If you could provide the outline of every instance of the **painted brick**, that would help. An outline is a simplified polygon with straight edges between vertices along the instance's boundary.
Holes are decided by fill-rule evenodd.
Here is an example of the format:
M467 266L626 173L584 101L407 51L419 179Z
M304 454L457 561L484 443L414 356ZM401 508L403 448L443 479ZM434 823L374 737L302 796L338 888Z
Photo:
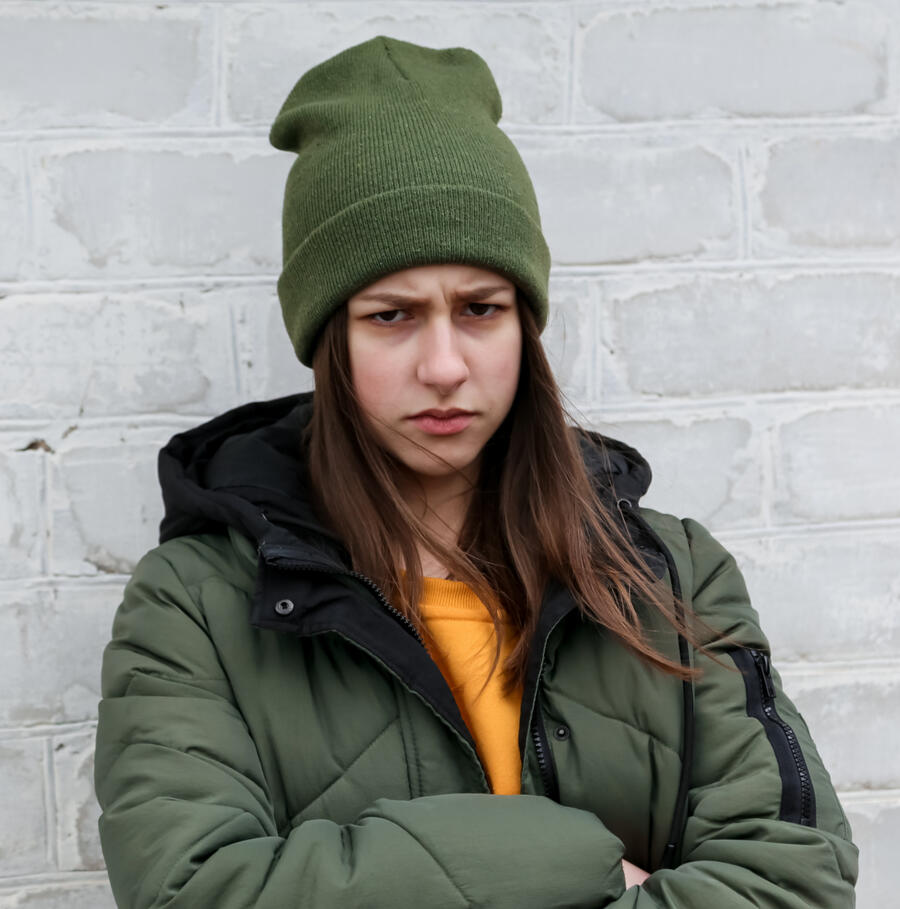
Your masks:
M85 416L166 411L209 413L229 406L236 397L236 379L231 351L231 321L228 306L211 293L189 291L150 291L128 294L60 294L12 296L3 301L4 320L0 338L0 387L17 387L17 393L0 402L0 416L74 418Z
M611 118L624 121L695 117L794 117L810 115L842 115L890 111L887 95L889 59L884 38L889 26L887 16L863 5L820 2L813 7L791 4L737 7L722 5L690 9L659 8L605 13L596 3L578 6L576 119L586 121Z
M174 125L209 122L212 99L212 38L210 13L201 9L104 5L79 10L53 5L20 3L5 6L0 12L0 83L5 87L0 100L0 123L16 129L94 125L123 126L134 124Z
M37 271L40 277L193 274L278 273L281 265L281 204L289 156L272 151L262 139L254 140L233 139L169 143L163 147L135 139L126 145L109 141L50 148L35 155L34 198L38 256Z
M121 599L122 584L104 584L96 587L45 587L25 590L17 594L0 593L0 726L13 727L45 723L78 722L95 718L100 694L100 665L103 648L109 639L114 611Z
M884 518L900 516L900 476L896 469L896 453L900 448L900 405L841 407L809 413L779 427L779 457L776 463L776 512L782 519L819 521L864 518Z
M845 274L660 276L648 279L604 280L600 323L606 352L602 385L604 399L614 400L634 396L693 396L855 388L884 388L900 386L900 322L894 317L900 305L900 279L893 274L853 273ZM741 349L751 355L734 356Z
M879 793L855 794L843 797L843 806L852 827L854 841L859 847L859 879L857 887L857 906L861 909L876 909L889 906L896 902L897 894L900 889L900 868L896 860L896 843L900 842L900 801L894 792L893 797L879 797Z
M849 790L898 788L900 784L900 766L895 758L900 750L900 717L897 712L900 701L900 677L895 670L866 669L862 667L851 671L824 671L785 675L785 689L805 718L818 749L836 787Z
M19 150L15 146L0 147L0 211L4 212L4 216L0 219L0 280L16 278L22 268L25 251L26 219L23 198Z
M465 46L479 53L489 65L502 95L504 122L562 123L567 88L570 33L569 11L563 4L547 3L506 8L501 4L465 3L415 5L344 2L250 7L246 6L226 10L224 50L230 116L237 121L269 126L296 81L305 71L342 50L382 34L431 47Z
M577 404L587 405L593 393L593 363L596 347L595 315L596 305L591 295L589 282L577 280L550 280L550 305L547 326L540 338L555 376L565 397Z
M11 439L4 439L4 450L0 450L0 578L11 578L35 575L41 571L45 539L45 529L43 517L43 504L45 493L44 451L38 449L23 451L14 450L28 444L23 438L16 438L10 446Z
M541 210L542 227L556 265L578 265L633 262L648 259L715 259L737 254L737 216L734 203L732 163L724 155L699 146L646 143L640 140L595 139L580 136L566 141L522 137L516 142L534 183Z
M76 875L70 882L65 882L30 885L5 893L0 889L0 909L115 909L115 903L108 884L101 881L78 881Z
M17 135L0 147L0 336L0 418L27 421L5 425L0 447L0 594L0 785L0 803L14 807L0 823L0 909L110 909L115 904L103 877L90 772L101 654L127 571L155 542L162 509L156 477L157 450L174 433L242 399L281 396L311 386L288 345L275 298L284 179L293 157L271 149L264 133L298 75L335 51L383 32L428 45L473 47L488 60L504 98L504 121L533 175L554 260L553 316L542 338L565 391L648 457L656 475L646 504L721 528L744 570L777 660L837 783L858 791L844 795L862 853L859 908L891 905L899 884L888 852L900 831L897 792L865 789L897 785L898 508L892 456L898 445L897 270L889 262L898 249L897 144L894 127L871 124L898 109L897 1L765 3L754 0L609 0L575 5L574 68L570 56L570 3L362 4L39 4L13 0L0 9L0 116ZM837 268L724 269L747 252L753 257L840 257ZM759 525L859 520L885 518L876 527L778 528L770 540L744 536ZM713 129L618 128L616 124L673 118L722 118ZM53 736L48 769L45 741L28 737L31 723L82 723ZM764 136L728 118L792 117ZM761 480L763 440L775 443L774 494ZM641 54L669 29L676 49L658 43L651 69ZM587 278L577 267L633 264ZM28 79L47 44L56 58ZM77 279L48 288L15 280ZM45 806L45 777L54 781L55 804ZM696 398L671 409L660 397Z
M53 741L52 753L54 766L57 803L59 868L64 871L97 870L105 867L101 850L97 825L100 809L94 794L93 781L95 731L91 731L70 735L56 736Z
M104 573L129 573L138 559L158 542L158 527L163 511L157 476L157 456L159 450L175 432L181 431L188 426L159 425L153 426L82 430L71 434L55 460L51 489L53 536L52 566L54 574L77 575Z
M242 397L246 400L268 399L313 389L313 371L302 365L296 357L284 324L274 283L263 286L251 286L233 289L227 292L236 313L235 322Z
M0 802L4 807L4 816L15 821L0 823L0 877L49 871L47 848L46 813L44 780L45 742L40 739L8 739L0 741Z
M735 418L686 420L678 423L670 419L613 421L609 416L588 423L591 427L635 447L648 461L653 473L652 485L640 504L681 517L692 517L713 530L731 528L758 523L761 505L760 445L751 425L744 420Z
M778 659L814 661L862 658L896 658L900 653L900 534L896 531L869 531L813 533L748 540L733 540L729 545L743 572L753 601Z
M817 137L777 140L753 149L751 171L751 207L753 251L758 255L821 254L836 251L845 256L873 253L882 254L900 249L900 140L892 136L821 136Z

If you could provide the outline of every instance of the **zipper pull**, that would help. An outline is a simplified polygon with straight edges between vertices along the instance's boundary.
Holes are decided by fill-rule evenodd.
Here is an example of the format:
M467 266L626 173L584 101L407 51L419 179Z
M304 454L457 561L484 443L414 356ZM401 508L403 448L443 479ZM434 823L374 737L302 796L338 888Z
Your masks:
M773 681L771 675L771 666L769 658L766 654L752 649L750 652L756 665L765 692L770 700L775 700L775 690Z

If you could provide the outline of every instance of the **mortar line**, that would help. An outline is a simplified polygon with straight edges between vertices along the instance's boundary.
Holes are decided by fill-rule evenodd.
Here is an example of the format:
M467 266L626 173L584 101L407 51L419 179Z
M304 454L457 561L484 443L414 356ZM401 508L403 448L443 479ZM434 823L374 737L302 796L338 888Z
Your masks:
M243 401L248 393L241 367L240 346L238 340L238 328L236 314L234 308L235 304L232 299L227 302L230 337L230 348L232 367L234 372L233 381L236 398Z
M739 239L740 257L745 260L753 258L752 247L752 227L750 213L750 199L748 187L748 165L746 145L741 141L738 145L737 167L739 217Z
M211 87L212 101L212 125L218 128L222 126L225 107L225 77L223 67L223 20L224 14L222 5L206 3L205 7L211 11L213 19L212 36L212 83Z
M897 404L900 399L900 388L883 386L869 389L828 388L818 391L796 390L745 392L741 394L722 394L699 398L685 396L625 397L620 399L594 402L588 409L590 416L604 423L607 415L617 416L634 414L636 419L643 419L649 416L670 417L674 415L683 417L709 418L710 413L718 417L723 410L730 411L729 416L741 415L763 407L786 409L823 411L858 406L889 406Z
M44 575L50 576L52 572L54 550L53 521L53 467L50 452L42 451L40 455L42 460L43 474L41 491L43 526L40 530L43 534L41 553L41 568Z
M572 2L569 7L569 55L566 94L564 109L564 124L573 126L574 120L575 63L576 57L576 41L577 23L576 4Z
M18 145L22 177L20 182L24 219L25 250L23 250L25 271L32 271L35 265L37 244L36 229L36 220L34 216L32 171L31 166L31 155L28 148L27 143L23 142Z
M96 575L88 574L77 575L65 574L49 575L45 574L10 578L0 578L0 593L15 593L72 590L77 591L89 589L116 591L130 578L130 573L117 574L105 573Z
M815 676L852 675L858 681L862 674L895 675L900 679L900 655L875 658L861 656L857 658L801 660L778 659L778 671L786 677ZM844 682L835 682L836 686Z
M871 114L867 115L790 117L743 117L650 119L630 122L539 123L511 121L503 127L512 139L541 139L590 138L607 140L630 139L657 139L682 140L696 145L698 127L702 127L705 138L717 141L743 135L781 140L795 138L843 138L855 136L866 130L862 138L896 138L900 130L900 120L892 114ZM42 142L78 140L111 140L207 138L211 141L219 136L209 136L209 124L198 120L196 125L106 127L97 125L79 126L40 126L29 128L0 130L0 143L24 140ZM230 124L227 128L227 136L251 139L267 135L269 126L261 123L244 125ZM213 4L217 9L225 9L224 4Z
M768 528L773 526L773 518L777 488L776 479L776 465L775 448L777 436L775 426L769 424L761 428L760 474L761 478L761 518L764 526Z
M5 894L20 895L15 892L21 888L37 887L49 884L80 884L91 885L99 883L108 885L108 874L104 871L90 871L60 872L53 872L30 874L21 873L9 875L0 874L0 892Z
M760 259L733 258L712 260L697 259L686 262L651 259L626 263L579 265L553 264L551 275L553 280L582 278L615 279L721 276L727 278L746 274L790 278L829 276L852 276L867 273L893 277L900 275L900 258L896 253L889 256L843 258L787 257ZM279 266L273 263L273 271L268 273L178 273L159 275L137 275L133 277L73 277L0 281L0 293L8 295L16 294L129 292L150 289L182 289L188 287L251 286L275 286Z
M0 728L0 740L48 739L58 735L67 735L96 730L97 719L93 718L88 720L72 721L54 724L38 723L32 726Z
M55 763L53 755L53 738L49 737L44 740L44 775L46 840L48 866L59 871L59 839L57 801L57 785Z
M602 400L604 391L604 384L605 366L611 371L615 367L611 360L611 352L604 346L603 329L603 305L605 299L602 284L598 282L591 282L588 286L588 293L591 311L591 318L589 322L590 335L595 355L589 358L589 395L596 396L596 400ZM579 408L579 420L583 420L583 413Z
M854 790L837 788L836 790L842 801L845 801L850 804L859 804L884 802L889 803L900 802L900 789L895 788L877 789L866 789Z
M734 540L751 540L755 539L774 540L790 538L805 538L811 536L837 536L847 534L856 534L900 531L900 518L885 518L881 519L861 519L857 520L824 522L817 524L806 523L790 524L773 524L767 527L763 526L747 528L721 529L715 532L716 538Z

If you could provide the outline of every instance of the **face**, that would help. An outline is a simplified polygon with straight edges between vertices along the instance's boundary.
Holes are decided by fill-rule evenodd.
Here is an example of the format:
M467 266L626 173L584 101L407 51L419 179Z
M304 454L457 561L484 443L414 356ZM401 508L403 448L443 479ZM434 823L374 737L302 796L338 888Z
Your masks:
M363 411L383 446L423 480L452 476L456 468L474 483L482 449L506 416L514 399L519 376L522 340L515 285L497 273L470 265L445 264L414 267L383 277L354 295L348 300L348 346L353 385Z

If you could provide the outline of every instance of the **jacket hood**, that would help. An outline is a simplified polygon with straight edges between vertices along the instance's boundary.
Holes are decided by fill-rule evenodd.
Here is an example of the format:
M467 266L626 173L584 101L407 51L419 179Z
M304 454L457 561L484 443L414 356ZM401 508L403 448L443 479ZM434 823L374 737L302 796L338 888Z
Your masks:
M160 542L183 535L237 529L257 544L296 545L298 540L315 545L318 551L329 550L337 562L346 560L339 540L320 522L309 499L309 483L302 438L312 414L313 391L239 406L174 437L159 451L158 470L165 511L160 527ZM611 501L626 500L633 508L650 485L651 472L647 461L629 445L594 432L578 432L583 459L596 487Z

